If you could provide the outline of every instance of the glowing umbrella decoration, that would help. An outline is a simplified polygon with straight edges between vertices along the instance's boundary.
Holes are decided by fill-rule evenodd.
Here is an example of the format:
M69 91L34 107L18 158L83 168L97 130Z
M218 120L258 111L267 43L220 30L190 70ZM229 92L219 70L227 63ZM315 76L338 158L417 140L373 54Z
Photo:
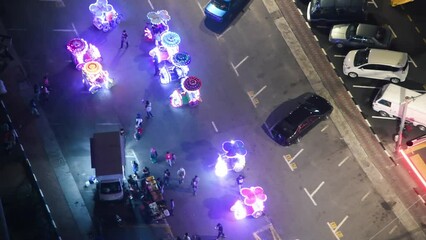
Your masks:
M75 52L81 52L87 50L88 46L87 42L84 40L80 38L75 38L71 40L70 40L68 44L67 43L67 48L70 52L74 53Z
M147 17L153 25L154 24L157 24L164 23L164 24L168 23L166 22L171 20L171 18L167 11L165 10L162 10L154 12L149 12L147 15Z
M88 74L96 74L100 72L101 70L102 72L102 65L98 62L88 62L88 63L84 65L84 72L86 72Z
M172 64L173 64L180 67L182 66L186 66L190 64L191 60L191 58L189 54L181 52L174 54L171 60Z
M263 193L265 192L264 191L262 187L256 186L258 187L243 188L240 190L240 194L244 197L243 203L248 207L248 214L250 214L255 218L256 218L260 217L263 213L264 207L264 203L267 199L267 195Z
M108 0L97 0L96 3L92 4L89 5L89 9L92 14L98 17L101 17L104 13L109 12L113 10L113 6L110 4L108 4Z
M166 47L172 48L173 47L177 47L181 41L181 39L179 35L177 33L169 31L165 31L161 36L161 40L162 44Z
M226 156L230 158L233 158L239 156L244 156L247 154L247 150L245 149L244 144L241 140L230 140L232 141L227 141L222 144L222 148L225 153L226 151Z
M228 167L226 161L221 157L223 156L219 155L217 161L217 162L215 166L215 174L220 177L223 177L227 175L228 171Z
M196 91L200 89L202 84L200 79L196 77L192 76L188 76L185 80L182 81L182 88L186 91L191 92Z

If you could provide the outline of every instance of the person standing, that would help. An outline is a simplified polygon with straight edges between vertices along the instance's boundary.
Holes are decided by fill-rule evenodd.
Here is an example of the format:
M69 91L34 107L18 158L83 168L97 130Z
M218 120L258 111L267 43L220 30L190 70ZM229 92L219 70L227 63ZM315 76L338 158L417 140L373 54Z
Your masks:
M33 98L30 102L31 111L32 115L36 115L37 117L40 116L37 106L36 102Z
M168 163L171 168L172 166L172 153L171 153L167 151L165 157L166 162Z
M223 226L219 223L218 223L215 228L216 229L218 230L218 234L216 240L218 240L221 238L219 237L224 238L225 238L225 235L223 231Z
M190 236L189 238L189 233L185 233L183 239L184 240L191 240Z
M170 178L170 172L167 168L164 172L164 185L167 186L168 186Z
M180 168L177 172L177 175L179 180L179 184L182 184L184 180L186 173L184 168Z
M121 37L121 45L120 49L123 48L124 43L126 43L126 49L127 49L129 45L128 42L128 35L126 31L127 30L123 30Z
M132 166L134 175L138 176L138 174L137 174L139 170L139 163L138 165L137 161L132 161Z
M174 212L175 204L174 199L171 199L170 202L170 215L173 216L174 216Z
M240 174L236 179L237 184L240 190L241 190L243 182L245 178L244 176Z
M151 102L147 100L146 100L145 104L145 108L147 115L148 120L149 118L153 117L152 110Z
M159 64L157 56L154 56L153 60L155 71L154 76L159 76L160 71L159 70Z
M193 191L193 195L194 197L197 193L198 187L198 182L197 178L199 177L196 176L192 179L191 184Z
M157 162L158 154L155 148L151 148L150 153L150 158L152 162L152 163L156 163Z

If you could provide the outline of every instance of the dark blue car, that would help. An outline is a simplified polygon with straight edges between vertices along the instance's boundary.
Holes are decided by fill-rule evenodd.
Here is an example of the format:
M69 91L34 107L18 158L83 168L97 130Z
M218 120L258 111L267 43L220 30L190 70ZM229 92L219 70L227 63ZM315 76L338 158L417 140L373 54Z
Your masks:
M231 18L239 9L242 5L242 3L246 0L211 0L206 6L204 10L205 13L208 18L212 19L217 22L223 22L226 20Z

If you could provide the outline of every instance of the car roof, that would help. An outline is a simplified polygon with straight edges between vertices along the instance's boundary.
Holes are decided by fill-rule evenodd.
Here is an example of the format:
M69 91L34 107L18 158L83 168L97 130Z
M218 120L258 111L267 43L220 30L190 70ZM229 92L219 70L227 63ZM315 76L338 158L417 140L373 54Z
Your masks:
M379 27L374 25L366 24L358 24L356 31L356 35L359 36L371 37L375 37L377 33Z
M363 6L365 2L365 0L320 0L321 2L321 7L334 7L339 8L356 7Z
M404 67L408 59L408 54L406 53L388 50L378 49L370 49L369 55L368 58L368 64L379 64L397 67Z

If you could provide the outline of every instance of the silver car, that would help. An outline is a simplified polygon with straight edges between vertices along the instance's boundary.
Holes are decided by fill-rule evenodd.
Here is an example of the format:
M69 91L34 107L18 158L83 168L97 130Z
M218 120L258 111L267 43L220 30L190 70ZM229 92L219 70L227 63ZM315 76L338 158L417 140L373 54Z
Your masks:
M388 28L374 25L357 23L353 23L351 24L341 24L333 26L329 36L329 41L334 44L339 48L347 47L352 48L379 48L386 49L390 47L392 36L390 29Z

